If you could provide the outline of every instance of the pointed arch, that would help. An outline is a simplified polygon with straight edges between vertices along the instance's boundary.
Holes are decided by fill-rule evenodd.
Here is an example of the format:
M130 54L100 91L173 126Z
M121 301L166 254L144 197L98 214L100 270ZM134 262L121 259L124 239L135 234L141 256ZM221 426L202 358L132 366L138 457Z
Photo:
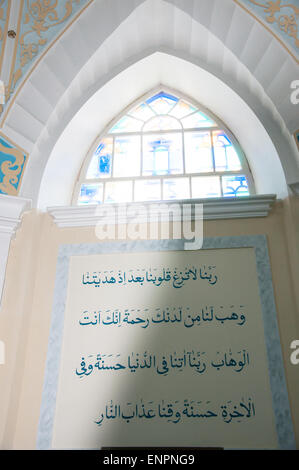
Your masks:
M161 85L136 100L109 122L90 148L81 169L72 200L73 204L88 204L118 202L158 201L162 200L246 196L255 193L254 183L246 157L234 135L221 120L209 110L189 97L173 89Z

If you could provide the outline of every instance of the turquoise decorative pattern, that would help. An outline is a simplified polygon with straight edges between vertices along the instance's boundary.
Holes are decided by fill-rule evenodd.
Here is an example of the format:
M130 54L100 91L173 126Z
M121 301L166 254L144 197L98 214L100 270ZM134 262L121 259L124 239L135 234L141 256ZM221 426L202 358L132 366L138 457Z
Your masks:
M0 0L0 70L1 72L2 61L4 52L5 42L5 35L6 33L8 16L9 8L8 0Z
M20 13L21 15L20 28L17 34L17 39L16 56L12 66L10 82L6 85L6 103L7 103L19 84L19 82L51 43L63 30L66 26L90 1L90 0L23 0Z
M10 142L1 134L0 137L0 194L11 195L17 195L19 188L21 179L28 156L25 152L15 146Z
M5 105L0 104L0 116L4 113L5 109L9 109L11 99L18 91L23 78L28 75L37 61L73 20L90 4L95 0L17 0L20 6L18 27L16 31L15 46L10 69L10 76L5 86ZM298 63L299 35L299 0L229 0L241 6L259 20L281 41L283 45ZM0 0L0 72L3 60L11 0Z
M240 0L241 3L256 16L261 18L266 25L271 28L274 34L280 38L285 43L298 55L299 45L299 0L275 0L271 1L263 0Z

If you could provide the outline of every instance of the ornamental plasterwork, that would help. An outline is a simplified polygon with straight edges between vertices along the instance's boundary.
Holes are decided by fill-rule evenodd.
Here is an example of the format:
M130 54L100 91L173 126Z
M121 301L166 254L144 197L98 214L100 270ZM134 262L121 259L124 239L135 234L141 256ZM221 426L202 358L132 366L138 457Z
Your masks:
M271 28L274 34L277 34L281 39L289 44L292 48L299 49L299 0L274 0L270 1L262 0L241 0L241 3L248 7L254 13L262 17L262 18Z
M25 76L29 74L35 64L44 54L49 47L74 19L91 3L97 0L18 0L14 4L13 0L0 0L0 70L7 33L7 18L9 14L9 7L15 8L19 6L19 19L16 33L14 53L11 59L10 73L5 82L5 89L6 105L0 105L0 114L5 119L4 111L8 106ZM282 40L282 44L290 44L293 50L299 48L298 30L299 12L299 0L233 0L254 16L262 19L264 24L269 26L272 33Z
M0 194L10 195L14 196L18 194L22 176L26 162L27 162L28 154L21 149L10 141L7 137L0 133Z
M9 5L7 0L0 0L0 72L1 70L3 56L6 40L7 29L9 13Z
M14 55L11 67L10 76L5 88L6 103L8 103L12 95L20 83L21 80L32 67L34 63L65 28L71 21L91 0L20 0L19 22L19 26L16 32ZM3 3L7 4L7 0L0 0ZM4 110L0 107L0 113Z
M0 79L2 79L5 64L7 73L4 80L5 88L5 105L0 104L0 117L2 114L2 125L18 91L35 66L55 41L67 28L94 0L0 0ZM282 44L298 63L299 37L299 0L232 0L240 6L268 29ZM3 135L0 139L0 193L17 195L27 156L8 141L4 144ZM13 12L17 18L16 36L13 40L7 37L9 21ZM4 59L8 41L14 41L13 53L6 64ZM298 133L295 137L298 146ZM13 11L16 7L18 11Z

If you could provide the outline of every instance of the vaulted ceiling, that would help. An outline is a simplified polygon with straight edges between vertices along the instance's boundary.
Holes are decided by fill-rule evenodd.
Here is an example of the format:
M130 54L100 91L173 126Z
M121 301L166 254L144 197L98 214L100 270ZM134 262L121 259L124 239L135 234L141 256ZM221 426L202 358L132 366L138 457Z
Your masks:
M55 173L55 146L74 118L93 96L128 69L156 53L174 57L210 74L226 86L220 90L228 96L231 89L254 114L273 144L273 160L279 160L287 184L295 188L299 181L299 155L294 136L299 128L298 104L292 87L299 78L298 40L299 0L284 1L246 0L71 0L26 0L0 0L0 72L6 87L6 98L1 115L0 153L4 163L9 148L11 153L18 150L19 159L15 167L6 165L0 173L0 189L2 193L19 194L32 199L37 206L41 185L49 184L45 179L45 172ZM91 144L106 119L112 119L114 112L119 112L120 103L128 105L138 92L145 92L145 87L154 86L159 81L170 80L172 86L183 89L189 78L178 73L177 82L165 72L144 67L142 76L131 78L133 90L118 88L119 99L116 104L115 89L109 98L106 90L100 117L84 129L85 138L79 144L80 152L72 159L67 160L70 167L69 188L73 185L86 151L87 140ZM267 147L266 163L271 168L271 149ZM213 112L221 113L220 105L212 102ZM197 92L192 81L189 85L192 94ZM18 179L17 183L9 183L10 176ZM1 179L6 177L8 184L1 186ZM177 62L178 71L185 66ZM205 96L202 92L199 97L204 100ZM255 130L249 126L248 132Z

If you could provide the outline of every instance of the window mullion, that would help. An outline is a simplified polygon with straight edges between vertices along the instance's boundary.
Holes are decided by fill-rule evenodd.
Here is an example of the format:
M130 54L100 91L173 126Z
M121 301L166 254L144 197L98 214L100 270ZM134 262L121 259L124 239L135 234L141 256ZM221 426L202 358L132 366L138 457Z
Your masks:
M111 176L113 179L114 175L114 169L115 153L115 136L113 136L113 150L112 154L111 171Z
M87 179L83 180L80 184L93 184L107 182L135 180L141 180L158 179L162 178L166 179L170 179L188 177L194 177L217 176L231 176L244 175L248 180L249 178L247 172L242 169L241 170L221 171L200 172L194 173L188 173L157 175L148 175L136 177L130 176L110 178Z
M210 136L211 146L212 158L213 168L213 172L216 173L215 155L214 150L213 139L213 135L211 130L210 132Z
M223 197L223 192L224 194L223 187L223 179L221 175L219 176L220 178L220 183L221 197Z
M132 201L135 202L135 181L137 180L133 179L132 182Z
M140 138L140 176L143 176L143 135L141 135Z
M181 129L169 129L167 130L145 131L133 132L111 133L107 134L108 136L112 137L139 136L141 132L145 135L154 135L158 133L165 134L178 133ZM190 128L186 129L182 126L182 130L187 133L190 132L190 133L195 132L205 132L221 130L223 129L218 126L208 127L202 127ZM159 118L160 115L155 116Z
M103 196L102 200L103 204L105 202L106 192L106 182L103 182Z
M185 176L186 172L186 167L185 150L185 143L184 132L182 129L182 150L183 156L182 154L183 158L183 173Z

